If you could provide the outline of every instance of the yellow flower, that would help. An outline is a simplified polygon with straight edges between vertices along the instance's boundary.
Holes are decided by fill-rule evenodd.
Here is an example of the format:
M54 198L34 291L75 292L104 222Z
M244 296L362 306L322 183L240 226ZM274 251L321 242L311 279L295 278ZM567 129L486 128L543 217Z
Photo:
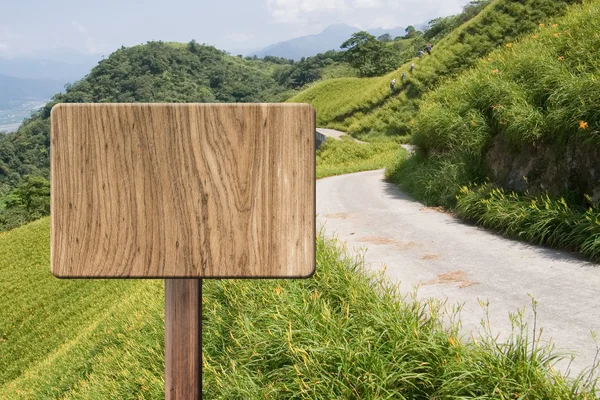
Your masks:
M508 48L512 47L513 44L511 43L507 43L506 46Z
M584 121L580 121L579 124L580 129L587 129L588 127L588 123Z
M498 69L494 69L492 72L492 73L496 74L500 71Z
M316 291L311 294L311 298L312 300L316 300L319 296L319 292L317 291Z
M564 56L559 56L558 59L560 61L564 61Z
M451 337L449 337L448 340L452 347L456 347L456 344L453 338Z
M278 287L274 289L277 294L279 295L281 293L282 289L279 287Z
M492 61L492 58L489 58L486 60L491 61Z
M555 33L554 36L555 37L559 37L560 34L559 33Z

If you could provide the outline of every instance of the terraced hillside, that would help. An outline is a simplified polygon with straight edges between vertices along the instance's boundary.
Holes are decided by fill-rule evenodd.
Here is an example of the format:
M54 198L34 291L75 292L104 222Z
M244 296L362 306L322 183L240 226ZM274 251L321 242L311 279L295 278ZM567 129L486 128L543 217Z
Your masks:
M420 59L416 57L393 72L382 77L364 79L356 78L344 78L323 81L314 85L287 101L294 102L307 102L312 104L317 112L317 123L321 126L338 129L354 134L374 132L378 133L405 134L410 131L410 122L418 109L418 100L425 93L438 86L441 82L456 77L459 73L472 67L480 59L496 48L514 40L520 36L534 31L538 25L565 13L568 5L580 2L579 0L495 0L481 11L479 15L462 25L435 45L431 55ZM389 83L392 78L396 78L400 84L399 89L395 94L390 94ZM408 72L410 65L413 61L416 67L413 73ZM400 79L402 72L407 72L407 77L403 83Z

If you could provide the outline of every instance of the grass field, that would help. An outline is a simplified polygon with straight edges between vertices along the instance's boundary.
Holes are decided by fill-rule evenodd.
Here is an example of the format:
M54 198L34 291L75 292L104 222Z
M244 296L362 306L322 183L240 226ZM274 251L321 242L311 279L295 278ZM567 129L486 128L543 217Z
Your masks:
M400 147L399 143L388 138L384 138L367 143L358 143L349 138L343 137L343 140L328 139L317 152L317 166L316 173L317 179L329 176L338 175L348 173L391 167L398 158L406 156L406 151Z
M412 295L404 298L378 274L366 273L359 258L349 258L340 246L319 236L317 243L317 273L309 280L235 280L205 281L203 285L203 323L204 399L378 399L382 398L431 399L487 398L570 399L592 399L596 375L581 375L579 380L565 380L548 368L556 360L547 348L538 348L531 340L527 327L518 325L511 340L500 345L485 333L474 341L459 338L457 323L451 324L435 301L413 301ZM164 397L163 363L164 315L163 283L159 280L57 280L49 272L49 218L0 234L0 399L159 399Z

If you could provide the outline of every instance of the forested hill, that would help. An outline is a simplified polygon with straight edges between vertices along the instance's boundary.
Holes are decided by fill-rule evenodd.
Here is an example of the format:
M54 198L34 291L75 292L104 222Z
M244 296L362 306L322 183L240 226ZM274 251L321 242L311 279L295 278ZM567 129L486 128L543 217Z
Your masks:
M123 47L102 61L82 80L68 87L65 93L57 94L46 106L24 123L16 133L0 136L0 231L49 214L49 161L50 129L49 118L52 105L61 102L278 102L289 98L290 92L273 78L277 63L263 60L253 60L232 56L211 46L202 45L192 41L186 44L178 43L153 42L128 48Z

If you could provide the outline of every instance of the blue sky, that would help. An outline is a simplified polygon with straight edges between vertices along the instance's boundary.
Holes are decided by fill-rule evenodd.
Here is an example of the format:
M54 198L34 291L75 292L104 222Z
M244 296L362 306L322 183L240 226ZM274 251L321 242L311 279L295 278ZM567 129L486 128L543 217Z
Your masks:
M304 35L317 33L332 23L345 23L364 29L380 27L389 28L426 22L436 17L458 13L469 0L211 0L94 0L0 0L0 56L8 57L29 55L33 56L59 49L70 49L89 54L109 54L122 45L129 46L154 40L189 42L193 37L197 42L211 44L235 54L261 48L273 43Z

